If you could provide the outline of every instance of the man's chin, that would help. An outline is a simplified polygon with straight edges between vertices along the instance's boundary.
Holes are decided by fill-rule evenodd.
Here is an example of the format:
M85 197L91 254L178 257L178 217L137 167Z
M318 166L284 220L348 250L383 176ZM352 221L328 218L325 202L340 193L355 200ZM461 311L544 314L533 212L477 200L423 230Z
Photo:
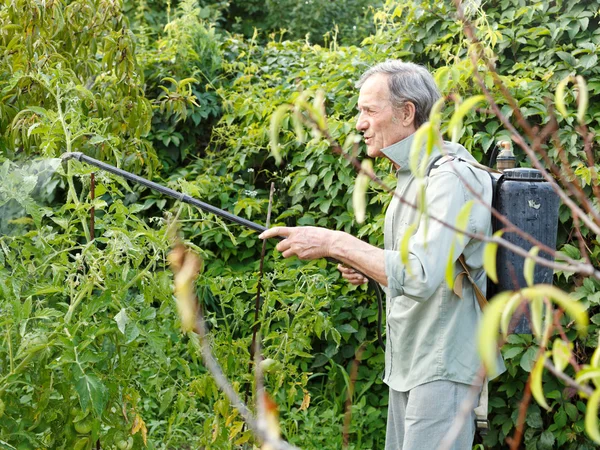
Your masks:
M377 158L383 156L383 155L380 148L367 146L367 155L372 158Z

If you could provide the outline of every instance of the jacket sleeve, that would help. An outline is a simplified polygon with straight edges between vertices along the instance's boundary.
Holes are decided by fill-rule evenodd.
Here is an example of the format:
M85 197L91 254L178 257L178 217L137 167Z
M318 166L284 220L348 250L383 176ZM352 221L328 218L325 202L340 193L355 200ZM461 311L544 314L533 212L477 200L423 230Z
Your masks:
M404 295L418 302L427 301L444 281L445 272L451 250L454 263L456 262L471 238L458 233L433 218L454 226L458 214L467 201L473 197L456 173L449 171L442 171L429 177L425 195L427 208L425 214L421 214L417 229L409 241L408 252L408 260L406 266L402 261L400 250L385 250L385 268L391 297ZM490 212L481 204L474 202L468 220L467 231L474 233L481 229L486 220L489 222ZM467 182L473 181L476 189L483 189L477 177L470 176ZM393 247L399 249L401 245L397 244ZM405 204L401 207L411 207Z

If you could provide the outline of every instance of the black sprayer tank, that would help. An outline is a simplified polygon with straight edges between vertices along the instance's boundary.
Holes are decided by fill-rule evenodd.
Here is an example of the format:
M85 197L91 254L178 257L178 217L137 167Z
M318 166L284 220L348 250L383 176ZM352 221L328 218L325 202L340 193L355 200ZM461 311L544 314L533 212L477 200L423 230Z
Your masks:
M497 179L495 189L495 201L496 209L518 228L525 231L550 248L555 249L558 221L559 197L537 169L526 168L505 169L502 175ZM499 292L526 287L523 271L524 265L524 258L499 245L497 256L497 266L498 284L494 285L490 280L488 287L488 298ZM527 317L528 311L525 307L521 314L516 313L510 327L513 333L531 333L530 323ZM553 269L536 264L534 272L534 284L544 283L552 284ZM508 241L528 251L534 246L518 234L511 232L505 232L502 237ZM504 227L502 223L494 218L494 232ZM551 256L544 252L540 251L539 256L552 261Z

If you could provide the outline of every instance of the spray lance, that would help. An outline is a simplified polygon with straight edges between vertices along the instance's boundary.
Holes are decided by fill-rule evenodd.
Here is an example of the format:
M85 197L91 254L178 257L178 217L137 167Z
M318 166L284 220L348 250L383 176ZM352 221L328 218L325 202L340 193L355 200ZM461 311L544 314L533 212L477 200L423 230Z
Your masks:
M229 221L233 222L260 233L265 232L267 228L254 222L250 221L192 197L188 195L174 190L103 162L90 157L80 152L69 152L61 155L62 162L72 159L78 160L94 166L135 183L140 184L160 193L180 201L194 206L203 211L211 213ZM378 305L378 321L377 334L380 347L385 348L382 337L383 302L382 297L381 290L377 282L361 273L368 281L369 286L376 294ZM339 263L336 259L327 258L328 262Z

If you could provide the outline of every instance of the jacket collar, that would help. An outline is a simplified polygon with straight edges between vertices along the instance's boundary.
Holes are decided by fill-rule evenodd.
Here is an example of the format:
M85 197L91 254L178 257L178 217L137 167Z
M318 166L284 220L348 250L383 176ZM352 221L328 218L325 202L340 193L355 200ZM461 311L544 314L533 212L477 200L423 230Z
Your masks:
M398 172L410 171L409 161L411 148L415 137L415 132L404 139L381 150L382 153L396 165L398 166ZM438 147L434 147L428 159L439 152ZM424 154L424 149L421 150L421 159Z

